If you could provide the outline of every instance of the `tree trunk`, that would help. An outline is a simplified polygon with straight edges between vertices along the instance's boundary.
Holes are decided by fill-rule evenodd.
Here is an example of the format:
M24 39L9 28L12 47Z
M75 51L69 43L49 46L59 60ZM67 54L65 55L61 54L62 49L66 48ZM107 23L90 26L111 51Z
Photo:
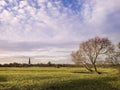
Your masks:
M83 64L84 66L88 71L93 72L93 70L85 64Z
M101 74L101 72L98 72L97 68L95 64L96 63L93 63L93 67L94 67L96 73Z

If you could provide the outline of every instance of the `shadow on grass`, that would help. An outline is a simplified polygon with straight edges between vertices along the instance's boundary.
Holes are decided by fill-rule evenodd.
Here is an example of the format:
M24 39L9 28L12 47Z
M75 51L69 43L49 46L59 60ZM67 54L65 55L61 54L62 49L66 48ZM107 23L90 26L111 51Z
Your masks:
M6 78L5 76L1 76L0 74L0 82L4 82L8 80Z
M120 90L120 88L118 87L116 88L114 87L110 84L107 82L112 82L117 80L119 78L117 77L104 77L106 78L87 79L80 79L74 80L64 81L60 82L54 81L54 83L47 83L44 85L43 86L38 83L30 85L30 84L25 85L25 87L23 84L23 87L14 86L14 85L8 89L6 90ZM2 79L2 77L0 77L0 80L4 80L3 81L6 79Z
M88 72L82 71L76 71L71 73L75 73L86 74L92 74L92 72Z
M84 79L74 80L67 82L69 81L61 83L57 84L59 83L53 83L55 84L48 85L41 90L120 90L120 88L116 88L112 86L112 85L107 82L112 81L113 81L117 79L118 78L112 78L106 77L108 78L94 79Z

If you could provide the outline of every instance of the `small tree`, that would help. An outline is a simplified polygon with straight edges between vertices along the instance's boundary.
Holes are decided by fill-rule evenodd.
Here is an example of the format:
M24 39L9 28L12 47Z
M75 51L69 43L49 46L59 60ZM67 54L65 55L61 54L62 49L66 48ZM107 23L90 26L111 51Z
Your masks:
M101 73L99 72L98 71L96 66L96 62L98 59L98 57L104 54L104 55L109 51L109 47L111 47L111 43L109 39L108 38L104 38L97 37L93 38L81 43L80 46L79 50L75 52L72 53L73 60L74 62L83 64L87 69L87 70L91 71L93 70L89 67L88 67L87 63L90 63L93 67L96 73L97 72L99 74Z
M119 59L120 61L120 41L117 46L118 46L118 50L117 51Z
M118 46L118 47L120 51L120 41L117 46Z
M111 47L108 53L108 58L110 62L111 60L111 64L116 65L120 63L120 42L112 48Z
M120 41L117 46L118 48L118 56L117 54L118 57L118 61L120 65ZM119 72L120 75L120 68L118 68Z
M115 52L114 57L113 55L114 59L115 64L120 64L120 42L115 46L117 46Z
M49 66L53 65L52 64L49 60L48 65Z

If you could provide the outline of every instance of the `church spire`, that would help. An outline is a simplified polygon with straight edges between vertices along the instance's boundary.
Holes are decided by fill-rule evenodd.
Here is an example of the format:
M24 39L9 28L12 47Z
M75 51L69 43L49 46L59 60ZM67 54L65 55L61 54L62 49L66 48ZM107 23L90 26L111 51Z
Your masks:
M30 66L31 62L30 58L29 56L29 61L28 63Z

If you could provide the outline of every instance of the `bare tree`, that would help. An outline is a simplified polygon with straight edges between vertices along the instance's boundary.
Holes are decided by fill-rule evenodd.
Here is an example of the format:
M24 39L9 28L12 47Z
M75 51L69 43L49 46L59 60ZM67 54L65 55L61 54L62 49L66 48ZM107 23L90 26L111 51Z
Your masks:
M119 61L120 59L120 41L118 44L118 51Z
M108 56L107 58L111 63L112 65L116 65L120 63L120 42L112 48L111 47L108 53L107 52Z
M120 41L117 46L118 46L118 47L120 51Z
M97 72L99 74L101 73L99 72L98 71L96 65L96 61L97 61L99 56L104 55L109 51L109 47L111 47L111 42L108 38L104 38L97 37L93 38L81 43L80 46L79 50L73 53L72 52L73 61L75 61L77 63L81 63L85 65L88 69L86 70L93 71L89 68L91 67L88 67L87 63L90 63L93 67L96 73Z
M113 54L113 59L115 63L115 64L119 64L120 62L120 42L115 46L117 46Z
M71 56L73 57L73 61L77 64L83 65L88 71L93 72L93 71L89 65L86 61L86 60L82 55L81 51L79 50L75 52L72 52Z

